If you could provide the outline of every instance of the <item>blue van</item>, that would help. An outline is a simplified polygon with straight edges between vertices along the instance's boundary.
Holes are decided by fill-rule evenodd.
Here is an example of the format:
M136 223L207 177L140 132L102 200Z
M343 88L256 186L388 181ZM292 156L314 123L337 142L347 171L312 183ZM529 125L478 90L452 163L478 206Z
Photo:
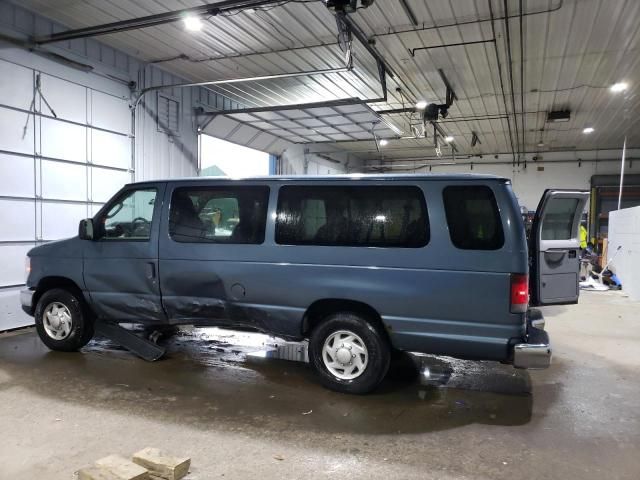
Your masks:
M541 198L528 244L518 203L507 178L475 175L328 176L324 177L272 177L241 179L202 178L143 182L126 185L92 218L81 221L78 237L37 246L28 253L30 274L21 296L23 307L35 320L40 339L52 350L76 351L92 338L96 324L138 323L159 328L178 325L246 327L287 339L309 339L309 360L323 385L342 392L364 393L376 388L387 372L392 354L397 351L420 352L463 358L507 362L519 368L545 368L550 364L551 350L541 313L532 306L578 302L579 220L588 198L587 192L550 190Z

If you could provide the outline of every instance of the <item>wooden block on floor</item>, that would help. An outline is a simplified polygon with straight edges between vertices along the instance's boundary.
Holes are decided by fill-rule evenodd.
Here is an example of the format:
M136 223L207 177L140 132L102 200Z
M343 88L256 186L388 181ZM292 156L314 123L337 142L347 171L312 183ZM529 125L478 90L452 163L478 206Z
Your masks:
M155 448L148 447L134 454L132 460L137 464L147 469L153 476L168 480L178 480L187 475L190 465L190 458L184 457L174 457L166 454Z
M82 469L78 471L78 480L121 480L121 478L110 470L104 467L91 466Z
M96 466L106 468L116 475L121 480L150 480L149 472L141 466L125 458L118 455L111 455L96 461Z

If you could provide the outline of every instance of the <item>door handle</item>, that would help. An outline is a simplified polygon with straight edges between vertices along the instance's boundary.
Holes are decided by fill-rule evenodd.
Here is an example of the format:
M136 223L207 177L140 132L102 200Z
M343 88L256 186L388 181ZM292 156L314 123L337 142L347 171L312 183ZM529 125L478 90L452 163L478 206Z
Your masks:
M155 265L153 262L148 262L147 265L147 278L150 280L155 281L156 276L156 272Z

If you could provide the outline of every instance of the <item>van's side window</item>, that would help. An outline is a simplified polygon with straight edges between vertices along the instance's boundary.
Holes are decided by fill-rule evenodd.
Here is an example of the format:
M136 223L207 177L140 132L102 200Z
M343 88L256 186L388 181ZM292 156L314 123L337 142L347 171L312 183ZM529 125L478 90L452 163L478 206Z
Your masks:
M277 244L340 246L415 248L426 246L429 240L429 220L423 192L416 186L286 186L280 189L278 202L276 228L276 240Z
M471 250L493 250L500 249L504 243L504 234L500 215L495 197L492 191L488 186L448 186L443 191L444 205L451 241L457 248Z
M157 192L154 188L130 191L125 193L113 202L106 213L100 219L101 230L99 233L101 240L118 240L141 241L149 240L151 231L151 227Z
M188 243L260 244L264 242L269 190L267 186L214 187L177 187L172 194L169 215L169 234L174 241Z

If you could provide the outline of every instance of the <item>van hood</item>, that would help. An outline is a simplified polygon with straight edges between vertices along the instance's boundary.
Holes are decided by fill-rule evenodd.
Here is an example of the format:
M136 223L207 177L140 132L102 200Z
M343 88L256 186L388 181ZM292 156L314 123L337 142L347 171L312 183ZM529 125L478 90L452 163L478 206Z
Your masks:
M80 240L78 236L72 238L49 242L32 248L28 253L28 257L45 256L51 256L67 258L82 258L82 244L83 240Z

